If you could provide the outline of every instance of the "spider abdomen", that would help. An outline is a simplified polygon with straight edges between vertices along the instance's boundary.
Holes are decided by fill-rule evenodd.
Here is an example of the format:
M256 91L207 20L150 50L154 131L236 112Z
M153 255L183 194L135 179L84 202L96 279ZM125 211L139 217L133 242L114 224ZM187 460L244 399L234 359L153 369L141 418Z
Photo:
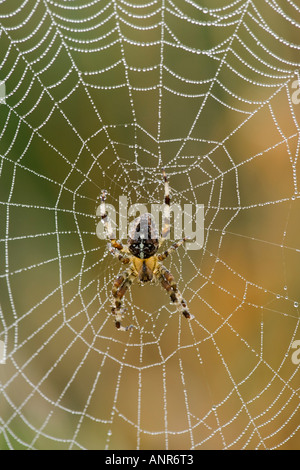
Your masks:
M133 259L133 264L138 277L139 281L144 282L152 281L155 276L155 272L157 267L157 261L156 256L154 256L147 259L143 260L137 257Z

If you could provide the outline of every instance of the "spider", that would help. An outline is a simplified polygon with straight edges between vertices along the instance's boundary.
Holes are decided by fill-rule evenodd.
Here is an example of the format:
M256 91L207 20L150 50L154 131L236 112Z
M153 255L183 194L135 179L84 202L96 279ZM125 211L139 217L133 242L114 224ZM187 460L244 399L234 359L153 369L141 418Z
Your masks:
M125 308L122 308L122 298L135 279L139 284L143 284L147 282L159 282L169 295L172 302L176 304L178 309L187 319L192 318L188 310L186 303L178 289L173 275L163 266L162 261L164 260L187 240L187 236L174 244L161 254L156 254L159 248L166 239L170 231L170 201L168 180L164 169L163 168L164 188L165 188L163 218L163 228L159 238L153 216L149 213L144 213L132 222L126 247L114 238L112 227L106 211L105 201L107 192L104 190L101 195L100 216L104 227L105 234L110 243L109 248L110 253L127 267L125 271L115 279L112 289L113 302L112 313L115 317L115 325L118 330L127 331L133 328L133 325L125 327L121 325Z

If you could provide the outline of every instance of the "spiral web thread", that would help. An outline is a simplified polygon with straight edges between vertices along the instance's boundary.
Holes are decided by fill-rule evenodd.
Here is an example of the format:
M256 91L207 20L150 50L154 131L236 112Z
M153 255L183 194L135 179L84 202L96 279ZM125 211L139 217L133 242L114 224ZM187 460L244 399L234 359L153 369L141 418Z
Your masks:
M146 449L269 449L299 448L300 362L292 359L296 340L300 340L299 292L300 260L299 229L299 48L300 9L296 1L254 0L217 1L169 0L137 1L121 0L61 1L47 0L0 1L0 69L1 91L0 112L0 277L1 403L0 424L1 448L18 449ZM116 332L111 314L111 286L121 267L106 250L106 243L96 237L96 209L101 189L107 189L107 202L118 208L119 197L126 195L130 204L163 202L162 166L170 179L172 203L205 204L205 242L201 252L181 248L166 262L195 317L191 322L181 317L159 286L132 287L124 300L127 311L124 323L136 325L133 332Z

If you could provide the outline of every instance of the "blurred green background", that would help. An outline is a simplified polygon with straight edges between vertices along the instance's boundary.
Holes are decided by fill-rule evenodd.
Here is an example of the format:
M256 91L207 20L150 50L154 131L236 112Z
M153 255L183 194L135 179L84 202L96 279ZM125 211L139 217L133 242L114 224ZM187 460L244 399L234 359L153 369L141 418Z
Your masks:
M299 223L299 139L300 105L294 104L292 83L298 78L300 13L291 2L237 1L233 2L201 1L50 1L13 1L0 4L0 78L6 85L6 104L0 105L0 308L0 338L7 346L6 365L0 365L1 405L0 448L63 449L67 448L154 449L274 448L299 449L299 367L291 362L292 342L299 339L300 266ZM110 289L121 265L106 254L106 243L96 238L96 209L101 189L106 188L109 203L116 204L120 195L127 195L130 204L162 202L164 188L161 173L164 165L170 178L172 202L205 204L205 244L202 251L179 250L166 264L174 274L195 318L191 323L179 316L160 286L133 287L126 297L127 324L133 322L137 328L128 335L116 330L110 314Z

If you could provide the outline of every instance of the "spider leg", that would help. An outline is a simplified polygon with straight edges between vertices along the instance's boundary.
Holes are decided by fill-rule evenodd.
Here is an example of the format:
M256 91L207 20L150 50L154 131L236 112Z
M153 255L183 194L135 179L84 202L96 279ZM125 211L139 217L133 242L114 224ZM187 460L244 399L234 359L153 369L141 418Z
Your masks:
M120 252L116 247L114 247L109 250L112 255L124 264L128 264L130 262L130 258L125 256L125 255Z
M165 171L163 168L163 173L165 189L164 201L163 216L163 228L161 234L159 245L160 247L164 240L166 239L170 232L170 196L168 179L166 175Z
M123 245L114 238L114 235L111 223L107 213L106 210L105 199L106 201L106 191L102 191L101 198L100 213L102 222L104 226L105 235L110 242L112 247L118 249L119 251L123 251L124 249Z
M122 308L122 304L121 300L125 293L132 283L135 276L133 274L131 270L130 270L124 272L115 279L112 290L112 294L114 298L114 305L112 308L112 312L115 316L115 327L121 331L127 331L133 328L133 324L127 327L123 327L121 324L123 317L124 309Z
M161 265L159 269L160 275L159 279L163 288L169 293L171 301L177 305L177 309L187 318L193 318L189 312L186 301L183 299L182 295L178 289L173 275L162 265Z
M169 247L166 251L159 255L157 257L159 261L163 261L172 251L174 251L184 243L185 243L186 240L188 240L188 237L184 237L183 239L175 243Z

